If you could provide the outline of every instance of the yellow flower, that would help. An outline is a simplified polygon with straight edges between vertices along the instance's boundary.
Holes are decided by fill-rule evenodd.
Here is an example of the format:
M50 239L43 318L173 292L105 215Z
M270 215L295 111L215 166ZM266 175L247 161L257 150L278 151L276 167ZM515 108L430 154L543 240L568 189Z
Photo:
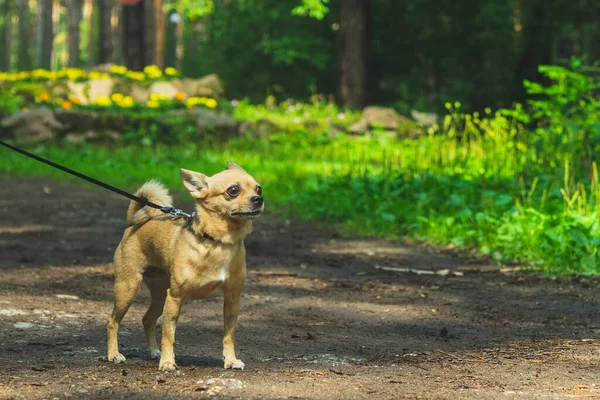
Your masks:
M110 73L116 74L119 75L123 75L127 73L127 68L124 66L114 65L110 67Z
M145 74L141 72L129 71L126 73L126 77L127 77L130 79L138 81L143 81L145 78Z
M218 104L216 100L211 98L212 99L207 99L205 103L208 108L215 108L217 105Z
M208 99L205 97L191 97L187 99L186 105L190 108L194 107L194 106L206 104L206 102L210 99Z
M158 94L154 93L150 94L150 100L156 102L160 101L160 96Z
M97 105L104 107L109 106L112 104L112 103L109 97L101 96L99 96L96 101Z
M92 71L92 72L89 73L88 78L90 80L95 80L104 79L109 77L109 75L104 73Z
M119 101L123 100L123 94L119 93L115 93L111 95L111 100L116 103L121 102Z
M47 102L50 98L49 94L47 93L42 93L39 98L41 102Z
M175 96L175 99L179 101L181 101L185 100L186 96L186 94L182 92L178 92Z
M133 107L135 104L134 99L130 96L126 96L124 97L123 97L119 104L120 107L127 108Z
M175 68L171 67L167 67L165 70L165 74L170 76L174 76L178 75L178 71Z
M162 76L162 73L158 66L154 65L149 65L144 68L144 73L150 78L154 78L152 79L158 78Z
M69 101L65 101L61 103L61 107L64 109L68 109L67 110L72 108L72 103Z
M161 104L157 101L150 100L147 104L148 107L151 108L158 108L160 105Z
M78 97L70 97L69 99L72 103L77 105L80 104L81 104L81 99Z

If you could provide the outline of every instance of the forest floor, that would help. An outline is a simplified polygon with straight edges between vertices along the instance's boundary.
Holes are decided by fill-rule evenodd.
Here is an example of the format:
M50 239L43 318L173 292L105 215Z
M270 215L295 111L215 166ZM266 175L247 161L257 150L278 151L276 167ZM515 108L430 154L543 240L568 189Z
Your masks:
M164 374L145 352L141 320L150 296L144 287L124 320L119 340L128 362L118 365L106 362L105 320L112 307L112 256L125 226L126 200L87 185L0 175L0 398L31 399L78 398L103 399L252 398L368 399L527 399L600 398L600 281L596 278L547 278L522 272L516 267L499 268L484 258L463 256L452 249L438 249L393 241L338 236L333 227L267 215L256 222L254 232L247 240L248 281L243 298L237 340L238 357L246 363L246 371L222 370L221 349L222 331L221 298L187 303L178 324L176 348L179 371ZM401 272L404 267L418 272Z

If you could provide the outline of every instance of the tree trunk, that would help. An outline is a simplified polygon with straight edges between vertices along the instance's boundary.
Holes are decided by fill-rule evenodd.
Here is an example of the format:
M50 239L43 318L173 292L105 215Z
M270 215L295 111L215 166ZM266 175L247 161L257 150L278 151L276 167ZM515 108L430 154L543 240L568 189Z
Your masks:
M337 44L338 52L338 65L339 71L338 94L340 101L346 106L357 109L365 106L368 102L368 83L370 56L369 36L370 8L369 0L338 0L339 12L339 27Z
M523 79L532 80L538 80L540 76L538 72L538 66L542 64L550 64L552 60L552 44L553 32L551 18L551 9L547 2L540 0L536 2L530 0L527 18L523 18L524 21L522 35L522 56L514 76L519 80L519 84L515 88L515 93L512 98L518 100L524 100L524 91L521 83Z
M52 54L53 36L53 0L39 0L38 7L38 25L36 35L36 64L39 68L50 69L51 67Z
M31 70L32 68L30 49L30 37L29 8L29 2L26 0L18 0L18 18L19 22L18 29L18 56L17 65L19 70L24 71Z
M144 1L143 0L145 13L144 18L144 45L145 47L144 52L146 64L150 64L154 62L156 50L155 45L156 31L155 27L154 0L148 0Z
M120 23L122 30L122 51L124 62L128 69L140 71L146 66L145 41L145 15L144 0L134 5L123 5Z
M95 30L97 27L95 22L96 18L95 18L97 11L95 11L94 0L85 0L83 10L83 16L84 20L87 24L88 33L87 37L86 66L89 68L96 64L95 48L97 43L95 39Z
M163 10L164 0L154 0L153 3L154 8L155 28L155 57L154 62L159 68L164 68L164 57L165 35L165 16Z
M98 10L99 31L98 38L98 57L97 61L99 65L112 62L112 29L111 24L112 0L98 0Z
M70 0L69 4L68 15L68 67L74 68L79 65L80 47L80 26L82 18L83 0Z
M0 46L0 51L3 56L0 60L0 70L5 71L9 71L11 68L11 34L12 30L11 9L12 0L4 0L2 4L1 13L2 11L3 18L2 31L1 29L0 38L1 41Z
M164 65L167 67L177 67L177 48L178 44L177 39L177 25L174 21L176 12L177 11L171 10L166 18L166 29L164 47Z

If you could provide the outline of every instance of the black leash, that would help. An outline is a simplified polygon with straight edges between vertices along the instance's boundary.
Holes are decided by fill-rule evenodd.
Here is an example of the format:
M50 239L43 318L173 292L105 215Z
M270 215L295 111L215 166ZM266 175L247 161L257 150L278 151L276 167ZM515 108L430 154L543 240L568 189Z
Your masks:
M0 144L12 150L35 160L43 163L87 181L116 193L135 201L142 205L157 209L165 213L186 218L187 219L192 219L194 215L183 212L182 210L171 207L161 206L150 201L144 198L139 197L124 191L120 189L68 168L33 154L21 149L8 144L0 140Z

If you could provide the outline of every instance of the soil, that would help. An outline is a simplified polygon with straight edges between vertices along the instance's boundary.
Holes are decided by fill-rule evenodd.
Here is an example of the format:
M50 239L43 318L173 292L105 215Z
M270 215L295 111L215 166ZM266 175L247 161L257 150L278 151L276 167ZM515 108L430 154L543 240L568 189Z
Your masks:
M127 362L119 365L106 362L105 320L112 307L112 256L125 225L126 200L86 184L3 175L0 182L0 398L31 399L79 398L102 399L256 398L365 399L527 399L600 398L599 316L600 282L597 278L572 278L552 279L522 272L517 267L500 268L484 258L463 256L452 249L438 249L402 242L339 236L333 227L267 215L257 221L247 244L249 274L238 327L237 353L247 366L243 372L222 369L221 350L222 331L221 298L187 303L178 325L176 349L179 371L164 374L145 352L141 320L150 296L144 287L123 322L120 340ZM181 207L189 210L192 204L183 202Z

